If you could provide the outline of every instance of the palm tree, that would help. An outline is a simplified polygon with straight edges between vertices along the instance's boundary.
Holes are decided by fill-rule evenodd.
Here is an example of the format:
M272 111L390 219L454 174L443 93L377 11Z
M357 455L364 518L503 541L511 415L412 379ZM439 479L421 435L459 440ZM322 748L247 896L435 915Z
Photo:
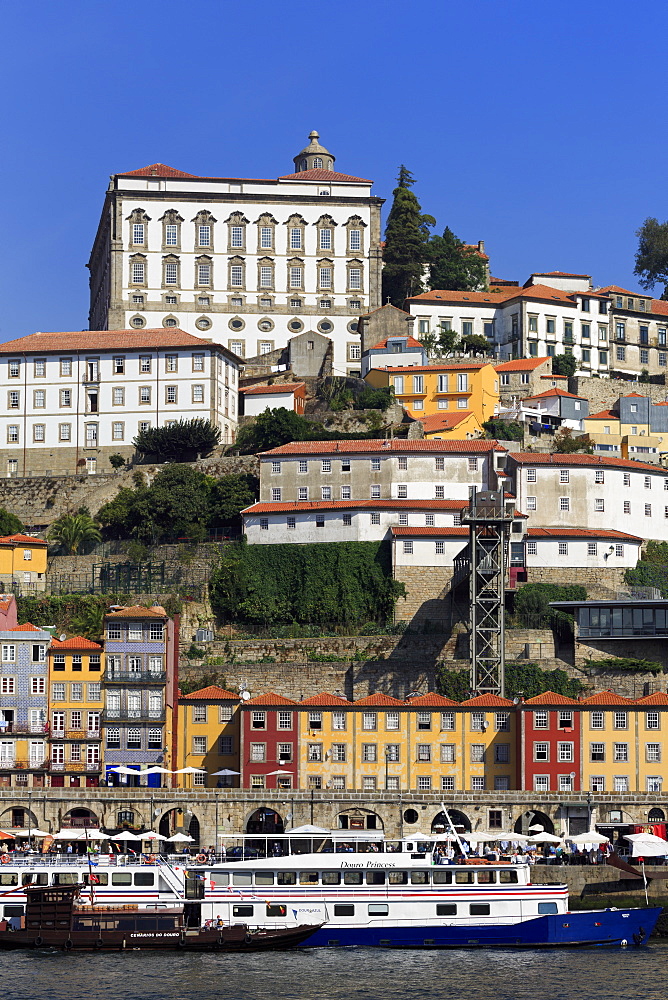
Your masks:
M69 555L75 556L83 549L93 543L101 541L101 534L96 523L88 514L80 512L73 515L67 514L62 515L58 520L54 522L48 534L48 539L56 543L59 548Z

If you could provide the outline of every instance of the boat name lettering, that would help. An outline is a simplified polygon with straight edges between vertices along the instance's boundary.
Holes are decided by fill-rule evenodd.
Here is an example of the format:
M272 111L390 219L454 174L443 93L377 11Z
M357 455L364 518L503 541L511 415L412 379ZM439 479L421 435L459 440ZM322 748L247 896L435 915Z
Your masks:
M396 867L396 863L387 861L381 862L373 862L373 861L362 863L352 863L345 861L341 861L341 868L360 869L383 869Z
M138 932L132 932L130 935L131 938L176 938L180 937L180 932L177 931L173 932L150 932L146 933Z

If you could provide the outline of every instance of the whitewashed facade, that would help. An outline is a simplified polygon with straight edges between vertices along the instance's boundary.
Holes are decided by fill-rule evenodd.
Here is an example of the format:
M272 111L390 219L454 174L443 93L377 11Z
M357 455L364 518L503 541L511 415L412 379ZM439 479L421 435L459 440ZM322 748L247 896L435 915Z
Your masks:
M266 354L285 346L290 338L304 331L317 331L333 341L336 374L345 374L350 366L359 372L361 354L356 317L380 305L381 248L380 211L383 200L371 195L372 181L334 171L334 156L317 142L317 133L311 133L309 145L294 158L295 172L271 180L196 176L159 164L111 177L89 263L91 288L89 324L92 329L176 326L194 334L204 333L243 358Z
M0 420L0 472L10 476L111 472L108 460L113 453L128 459L134 454L133 440L139 431L193 418L208 419L221 429L221 444L234 442L238 416L239 359L225 348L179 330L122 330L109 332L39 333L0 345L0 377L2 413Z
M668 541L668 473L662 468L629 460L579 455L513 453L508 456L506 469L509 474L509 490L515 495L518 509L528 516L528 527L604 529L618 531L648 539ZM606 565L616 565L614 554Z

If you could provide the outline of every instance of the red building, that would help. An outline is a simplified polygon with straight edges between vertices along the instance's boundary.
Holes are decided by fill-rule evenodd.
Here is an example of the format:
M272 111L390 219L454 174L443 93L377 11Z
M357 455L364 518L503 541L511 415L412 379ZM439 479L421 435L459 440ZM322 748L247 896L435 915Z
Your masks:
M518 705L519 713L518 737L519 789L541 792L565 792L581 790L580 714L578 701L553 692L545 692Z
M270 692L245 702L240 706L241 724L240 753L241 787L249 789L289 789L298 787L298 728L297 703L280 695Z

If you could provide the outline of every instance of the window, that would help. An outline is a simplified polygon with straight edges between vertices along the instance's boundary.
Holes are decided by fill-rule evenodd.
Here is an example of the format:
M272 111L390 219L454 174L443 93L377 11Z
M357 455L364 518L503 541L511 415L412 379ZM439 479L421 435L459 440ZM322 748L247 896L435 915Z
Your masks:
M614 776L614 791L617 793L624 793L629 791L629 780L628 776Z
M332 726L333 730L342 731L346 731L346 716L345 712L332 712Z
M568 542L558 542L558 555L568 555Z
M377 745L366 743L362 745L362 761L366 763L375 763L377 760Z
M615 762L622 763L628 763L629 758L628 747L628 743L613 743L613 758Z
M18 390L13 390L8 392L8 408L19 408L20 404L20 394Z
M534 496L527 496L526 500L526 504L527 510L532 511L537 510L537 498Z
M559 497L559 509L562 511L570 511L570 497Z
M266 713L263 711L253 711L251 717L251 728L255 730L260 729L266 729Z
M365 730L376 730L377 726L377 713L373 712L363 712L363 724L362 728Z
M453 776L441 776L441 791L455 791L455 780Z
M165 402L169 404L173 404L177 403L178 397L178 391L176 386L169 386L169 385L165 387Z
M139 401L140 405L147 404L151 403L151 386L143 386L139 388Z
M618 712L618 711L614 713L614 728L619 730L620 729L628 729L628 712Z
M537 555L537 541L527 541L526 545L527 555Z
M431 777L429 776L418 776L417 783L417 789L421 791L430 791L432 786Z
M662 790L662 778L659 776L648 776L646 780L646 784L647 792L650 793L660 794Z
M380 499L381 495L381 489L380 485L371 485L370 491L370 495L371 499Z
M485 728L485 713L481 712L472 712L470 719L470 727L472 732L482 732Z
M299 501L307 501L309 497L309 491L308 487L298 487L298 497Z
M550 781L549 776L545 775L535 775L533 785L534 783L534 791L541 792L545 792L549 791L550 787Z
M371 513L371 524L374 525L380 525L381 521L381 518L379 513Z
M332 744L331 757L332 761L336 763L346 763L346 744L336 743Z
M558 762L572 762L574 759L574 744L570 742L559 742L557 747L558 753Z
M646 761L659 763L661 760L661 745L658 743L646 743Z
M549 761L549 744L546 742L534 742L534 761L540 761L545 762Z
M280 487L273 487L271 491L272 502L280 502L281 500L282 492Z
M207 738L204 736L194 736L193 739L193 753L199 755L205 755L207 752Z
M587 547L587 554L590 556L597 556L597 542L588 542Z
M288 711L278 711L278 730L292 730L292 713Z
M435 499L445 499L445 486L439 485L435 485Z
M646 713L646 730L660 730L660 719L659 712L651 711Z

